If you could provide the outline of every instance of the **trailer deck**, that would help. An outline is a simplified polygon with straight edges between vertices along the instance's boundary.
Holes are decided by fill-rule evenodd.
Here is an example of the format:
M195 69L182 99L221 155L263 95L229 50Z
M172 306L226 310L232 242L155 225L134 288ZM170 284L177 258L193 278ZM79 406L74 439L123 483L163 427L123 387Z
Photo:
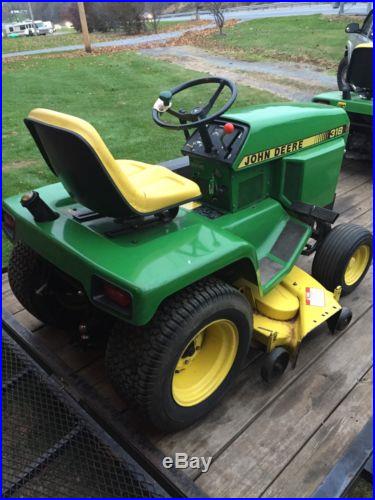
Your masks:
M126 427L130 433L141 433L161 453L156 457L174 456L176 452L187 453L189 457L214 457L207 473L195 468L188 468L182 473L209 496L224 497L312 497L350 446L353 440L367 424L372 414L372 267L363 282L350 296L343 299L343 303L353 310L353 321L346 331L333 335L324 327L319 328L304 341L296 368L287 370L283 377L269 386L260 378L261 355L252 352L232 391L210 415L192 428L177 433L166 435L152 429L118 397L105 375L103 342L86 349L82 346L74 332L60 331L44 325L28 313L15 298L9 288L7 275L3 273L3 307L14 320L24 326L20 330L25 342L36 351L43 351L44 362L53 370L53 363L63 363L65 372L59 376L68 378L76 384L77 399L83 404L91 405L95 394L97 408L111 408L112 424ZM337 223L352 222L372 229L372 168L366 164L347 161L343 167L337 192L336 210L341 213ZM302 257L300 266L308 271L311 264L311 258ZM87 392L83 388L89 386L91 390L91 403Z

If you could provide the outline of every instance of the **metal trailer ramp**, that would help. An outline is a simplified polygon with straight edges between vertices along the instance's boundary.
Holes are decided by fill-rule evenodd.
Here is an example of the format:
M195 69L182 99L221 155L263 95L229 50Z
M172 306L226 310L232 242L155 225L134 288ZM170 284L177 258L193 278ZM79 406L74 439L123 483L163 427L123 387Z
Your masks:
M10 324L3 320L2 343L2 378L3 402L2 409L3 463L2 496L23 498L40 497L81 497L92 498L115 497L119 498L130 497L157 498L188 495L180 487L145 460L143 465L128 452L82 408L53 373L48 374L15 340L16 336Z
M350 496L350 489L358 477L361 476L366 480L371 483L373 482L372 473L373 439L373 418L371 417L363 428L356 436L346 450L342 457L333 465L332 469L312 495L313 498L336 498Z

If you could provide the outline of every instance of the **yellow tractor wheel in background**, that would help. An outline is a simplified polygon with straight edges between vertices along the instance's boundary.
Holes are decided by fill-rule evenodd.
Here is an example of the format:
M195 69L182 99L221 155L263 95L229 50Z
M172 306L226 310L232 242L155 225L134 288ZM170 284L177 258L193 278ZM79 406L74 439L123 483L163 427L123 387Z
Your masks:
M365 228L352 224L344 224L335 227L331 230L318 247L313 263L312 270L312 274L323 286L332 291L338 286L341 285L343 296L351 293L363 280L372 261L372 234Z

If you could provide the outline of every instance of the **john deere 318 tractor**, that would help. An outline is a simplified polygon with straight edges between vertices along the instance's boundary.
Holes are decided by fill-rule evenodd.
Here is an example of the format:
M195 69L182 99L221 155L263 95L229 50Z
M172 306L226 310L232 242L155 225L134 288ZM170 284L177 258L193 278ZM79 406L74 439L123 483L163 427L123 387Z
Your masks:
M343 108L316 104L266 104L229 111L238 93L232 81L214 77L190 81L160 94L151 112L158 126L185 132L182 157L159 166L128 159L115 160L96 130L84 120L47 109L34 109L24 121L50 170L58 177L58 182L20 196L6 198L3 209L3 228L14 245L9 264L9 281L14 294L30 312L45 323L60 327L75 328L86 338L91 331L110 332L106 350L106 368L118 391L157 427L169 431L184 428L206 414L230 388L252 346L265 351L262 377L268 381L284 372L290 360L294 367L303 338L325 323L332 333L348 326L352 312L339 304L340 296L350 293L363 280L372 259L371 235L366 229L350 224L332 226L339 215L332 209L348 131L348 115ZM189 88L203 89L210 85L216 87L207 103L189 110L175 109L172 102ZM295 265L298 257L315 253L311 276ZM224 90L231 95L215 113L215 103Z

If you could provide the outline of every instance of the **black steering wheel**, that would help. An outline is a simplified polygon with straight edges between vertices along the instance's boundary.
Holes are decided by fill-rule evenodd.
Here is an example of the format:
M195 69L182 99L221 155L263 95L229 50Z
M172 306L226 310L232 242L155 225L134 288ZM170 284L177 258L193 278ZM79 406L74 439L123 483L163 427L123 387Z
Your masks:
M191 128L202 128L202 126L221 115L231 107L237 97L237 90L236 86L232 81L225 78L217 77L209 77L192 80L184 83L168 91L161 92L152 109L152 115L153 119L157 125L174 130L182 130L186 131ZM208 102L205 106L194 107L189 113L184 110L176 111L172 109L172 100L173 96L189 88L212 83L216 83L219 85L217 89L212 95ZM209 115L210 111L225 87L229 88L231 95L225 104L215 113ZM180 124L172 124L161 119L161 115L166 112L179 119Z

